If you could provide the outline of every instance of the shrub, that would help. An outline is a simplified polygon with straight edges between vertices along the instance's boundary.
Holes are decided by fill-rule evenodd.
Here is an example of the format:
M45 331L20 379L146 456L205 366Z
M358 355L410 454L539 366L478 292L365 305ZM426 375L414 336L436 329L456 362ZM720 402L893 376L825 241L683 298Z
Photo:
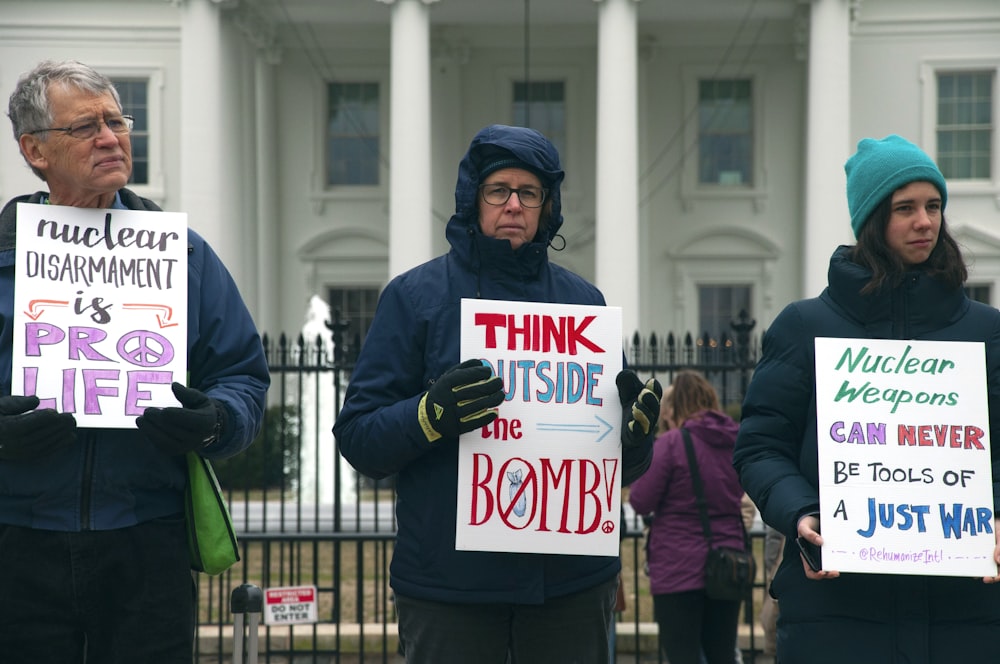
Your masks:
M290 478L296 476L298 469L298 453L300 430L300 421L297 406L271 406L266 409L262 428L260 433L246 450L232 457L212 462L220 483L227 490L262 489L277 489L288 486Z

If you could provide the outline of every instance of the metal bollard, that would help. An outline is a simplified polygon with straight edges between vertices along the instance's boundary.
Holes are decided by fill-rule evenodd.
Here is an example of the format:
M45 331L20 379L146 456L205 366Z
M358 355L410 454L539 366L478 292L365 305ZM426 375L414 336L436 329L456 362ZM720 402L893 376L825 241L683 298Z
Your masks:
M261 619L263 607L263 591L254 584L242 584L232 591L230 606L234 619L233 658L233 664L256 664L258 660L258 627ZM247 643L246 650L246 659L244 659L244 645L245 639ZM245 618L249 613L249 619L245 626Z

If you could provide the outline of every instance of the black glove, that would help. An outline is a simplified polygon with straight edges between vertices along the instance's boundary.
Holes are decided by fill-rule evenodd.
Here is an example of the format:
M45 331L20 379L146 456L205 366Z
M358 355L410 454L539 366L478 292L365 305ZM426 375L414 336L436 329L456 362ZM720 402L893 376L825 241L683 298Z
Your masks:
M490 368L477 359L471 359L453 367L443 374L423 396L418 407L418 416L421 427L429 442L443 438L453 438L488 424L498 417L497 408L505 399L502 380L497 376L493 376Z
M35 410L40 402L38 396L0 396L0 460L9 461L24 460L46 456L75 442L76 424L74 416L69 413L60 413L53 409Z
M140 434L165 453L172 455L179 455L191 451L200 450L218 440L226 423L226 411L223 405L195 389L186 387L175 381L171 387L173 393L183 407L149 407L135 421Z
M624 447L629 448L650 444L655 436L655 424L659 416L662 387L655 378L649 379L644 385L632 370L623 370L615 377L623 412L623 425L621 439Z

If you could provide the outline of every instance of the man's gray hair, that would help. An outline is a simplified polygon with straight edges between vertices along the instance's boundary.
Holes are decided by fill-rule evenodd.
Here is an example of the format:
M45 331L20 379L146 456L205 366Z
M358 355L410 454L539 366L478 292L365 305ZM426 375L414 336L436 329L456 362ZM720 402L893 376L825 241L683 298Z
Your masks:
M48 89L53 85L76 88L97 95L110 94L121 111L121 103L119 95L111 80L88 66L76 61L43 61L32 70L22 75L9 99L8 116L11 120L15 140L18 141L23 134L53 126L53 116L48 97ZM32 172L44 181L45 175L29 163ZM42 140L47 139L48 131L42 134Z
M51 85L61 85L65 87L73 87L96 95L111 94L121 111L120 97L111 80L88 66L76 61L43 61L32 70L22 75L9 99L8 115L12 123L15 140L19 140L22 134L52 126L53 118L48 97L48 90Z

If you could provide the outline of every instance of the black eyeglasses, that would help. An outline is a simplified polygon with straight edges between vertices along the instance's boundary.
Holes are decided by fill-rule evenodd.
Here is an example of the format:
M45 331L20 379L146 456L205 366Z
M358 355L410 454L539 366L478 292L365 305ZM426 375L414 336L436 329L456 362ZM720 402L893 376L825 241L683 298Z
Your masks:
M522 206L528 208L537 208L542 206L546 197L546 190L539 187L529 186L516 189L500 184L482 184L480 188L483 200L488 204L496 206L505 205L512 194L516 193Z
M46 128L25 132L27 134L35 134L50 131L58 131L65 132L75 139L86 140L94 137L100 132L102 123L107 126L114 134L128 134L134 126L134 118L130 115L116 116L82 121L67 127L56 127Z

